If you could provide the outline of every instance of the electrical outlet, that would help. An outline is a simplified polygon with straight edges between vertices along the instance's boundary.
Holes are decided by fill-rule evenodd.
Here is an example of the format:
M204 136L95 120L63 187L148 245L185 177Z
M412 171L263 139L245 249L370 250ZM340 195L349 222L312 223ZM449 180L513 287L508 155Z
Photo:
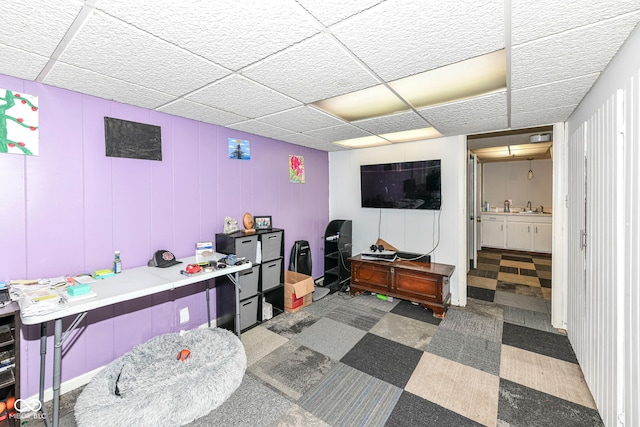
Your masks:
M180 324L183 324L188 322L189 320L189 311L188 307L186 307L180 310Z

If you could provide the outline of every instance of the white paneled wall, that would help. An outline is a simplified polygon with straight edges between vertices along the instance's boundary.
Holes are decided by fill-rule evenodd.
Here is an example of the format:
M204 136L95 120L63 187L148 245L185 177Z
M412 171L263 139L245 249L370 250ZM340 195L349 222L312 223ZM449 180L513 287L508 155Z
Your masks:
M637 31L569 120L568 157L568 235L567 332L605 425L610 426L640 426L639 404L640 330L640 175L638 171L640 165L639 131L640 123L640 62L636 53L640 48L640 35Z

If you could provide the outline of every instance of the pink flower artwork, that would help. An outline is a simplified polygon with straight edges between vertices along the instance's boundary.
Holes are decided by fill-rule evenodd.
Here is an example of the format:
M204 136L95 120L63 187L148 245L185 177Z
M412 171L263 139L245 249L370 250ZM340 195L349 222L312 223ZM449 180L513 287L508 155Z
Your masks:
M289 155L289 174L291 183L305 183L304 156Z

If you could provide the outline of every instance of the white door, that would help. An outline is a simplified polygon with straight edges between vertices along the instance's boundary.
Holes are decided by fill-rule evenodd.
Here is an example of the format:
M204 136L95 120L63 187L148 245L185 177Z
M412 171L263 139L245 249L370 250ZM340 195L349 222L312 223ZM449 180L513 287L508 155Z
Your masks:
M503 218L498 216L491 216L483 215L481 224L482 232L482 246L505 249L505 222Z
M530 251L532 246L531 241L532 231L531 229L533 224L524 222L511 222L507 221L507 248L509 249Z
M542 223L535 223L532 225L533 229L533 250L539 252L552 252L552 224Z

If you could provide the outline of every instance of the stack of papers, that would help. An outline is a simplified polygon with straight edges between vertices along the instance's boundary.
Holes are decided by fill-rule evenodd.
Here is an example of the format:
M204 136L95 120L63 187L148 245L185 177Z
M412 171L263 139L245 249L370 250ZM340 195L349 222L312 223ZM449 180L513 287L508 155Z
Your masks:
M66 303L98 296L93 290L78 296L72 296L68 294L67 289L69 286L77 282L93 282L96 280L89 276L82 275L74 278L69 278L62 276L48 279L32 281L10 281L10 294L12 299L20 302L20 307L22 316L35 316L47 314L64 308Z

